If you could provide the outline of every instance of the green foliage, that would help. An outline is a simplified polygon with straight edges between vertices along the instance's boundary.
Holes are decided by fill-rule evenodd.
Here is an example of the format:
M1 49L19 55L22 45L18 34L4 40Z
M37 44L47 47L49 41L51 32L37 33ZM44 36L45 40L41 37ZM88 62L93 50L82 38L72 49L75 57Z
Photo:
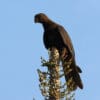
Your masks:
M45 100L75 100L74 97L75 93L70 91L70 89L69 91L66 84L70 84L68 83L65 82L65 83L61 81L61 79L64 75L63 69L62 71L61 69L62 67L59 63L60 63L59 60L59 55L58 54L58 59L56 55L58 52L54 52L56 51L54 49L53 53L48 53L50 54L49 57L50 58L49 61L47 61L41 57L41 61L43 68L44 66L47 67L47 70L45 71L44 72L39 69L37 71L39 76L39 80L40 82L39 87L43 96L45 97ZM53 57L50 56L54 55L53 56ZM58 61L55 61L57 60L58 60ZM56 63L54 62L58 62Z

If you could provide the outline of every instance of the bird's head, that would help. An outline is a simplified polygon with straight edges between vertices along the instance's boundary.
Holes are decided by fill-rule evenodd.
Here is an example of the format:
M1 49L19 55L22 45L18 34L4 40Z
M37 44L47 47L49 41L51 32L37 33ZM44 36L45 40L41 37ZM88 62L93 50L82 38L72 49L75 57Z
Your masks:
M37 23L44 23L48 21L48 17L44 14L42 13L38 13L40 14L36 14L34 18L34 22Z

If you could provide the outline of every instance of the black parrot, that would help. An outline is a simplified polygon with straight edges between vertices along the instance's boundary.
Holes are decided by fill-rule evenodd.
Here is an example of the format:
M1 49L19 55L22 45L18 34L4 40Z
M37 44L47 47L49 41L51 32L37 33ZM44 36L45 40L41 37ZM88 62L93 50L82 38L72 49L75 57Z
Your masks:
M41 13L35 15L35 19L34 19L36 23L41 23L43 25L44 31L43 39L45 47L47 48L45 49L51 49L49 48L56 47L58 49L61 59L63 59L63 63L66 63L71 61L72 62L70 66L71 71L67 73L67 66L64 65L63 68L65 74L65 78L68 84L67 83L67 87L71 90L76 90L77 88L78 87L82 89L83 89L83 85L79 74L80 73L82 72L80 68L76 65L75 58L75 54L73 46L70 38L68 34L64 28L60 25L54 22L48 18L45 14Z

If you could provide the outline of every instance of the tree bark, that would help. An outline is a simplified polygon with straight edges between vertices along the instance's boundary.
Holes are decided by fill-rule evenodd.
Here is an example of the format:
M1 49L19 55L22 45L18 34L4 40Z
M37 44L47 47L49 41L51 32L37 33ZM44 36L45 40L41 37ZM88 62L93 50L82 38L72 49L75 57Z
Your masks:
M51 62L51 66L48 67L48 69L50 73L50 82L49 85L50 83L49 90L49 100L60 100L60 70L59 61L60 63L59 57L59 53L57 49L56 48L52 48L50 52L49 59L50 64Z

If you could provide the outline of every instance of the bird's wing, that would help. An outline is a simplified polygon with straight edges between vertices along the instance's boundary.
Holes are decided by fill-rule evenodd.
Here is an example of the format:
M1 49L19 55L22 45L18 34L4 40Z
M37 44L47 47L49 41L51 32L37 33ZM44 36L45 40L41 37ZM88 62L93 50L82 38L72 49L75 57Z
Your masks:
M59 25L57 28L57 31L61 36L64 43L72 54L74 57L75 55L75 54L73 46L70 38L67 32L63 27Z

